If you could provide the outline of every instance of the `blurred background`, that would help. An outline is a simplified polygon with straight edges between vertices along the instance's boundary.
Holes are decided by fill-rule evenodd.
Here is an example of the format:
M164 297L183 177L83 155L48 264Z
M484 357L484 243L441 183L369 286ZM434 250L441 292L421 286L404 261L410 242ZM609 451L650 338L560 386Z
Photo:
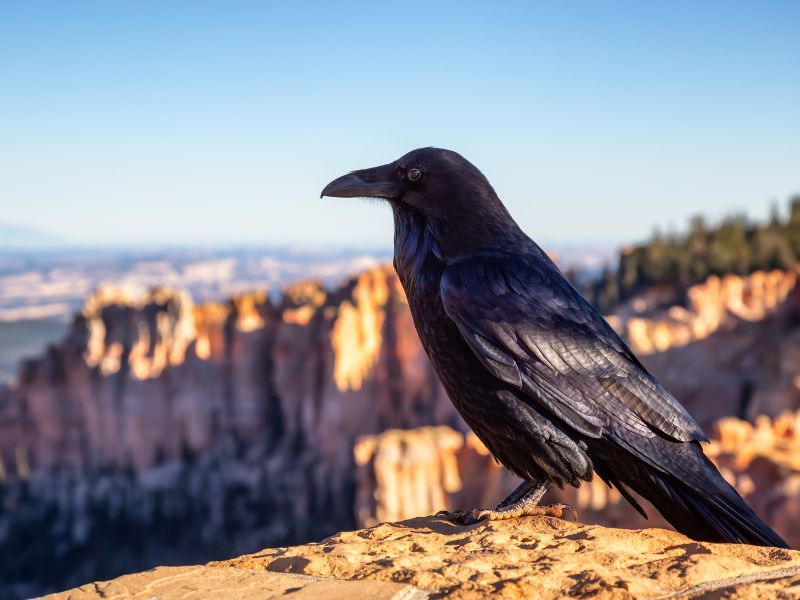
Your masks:
M419 345L401 288L391 268L392 222L387 206L318 197L324 184L347 171L389 162L415 147L433 145L457 150L481 168L524 229L545 248L699 421L713 440L705 450L755 509L795 547L800 546L800 140L800 6L796 2L544 3L479 3L61 2L4 0L0 10L0 597L25 597L164 564L196 563L324 537L336 531L453 508L494 505L516 482L499 468L453 410ZM601 482L551 494L575 506L583 521L623 527L667 526L653 510L647 522Z

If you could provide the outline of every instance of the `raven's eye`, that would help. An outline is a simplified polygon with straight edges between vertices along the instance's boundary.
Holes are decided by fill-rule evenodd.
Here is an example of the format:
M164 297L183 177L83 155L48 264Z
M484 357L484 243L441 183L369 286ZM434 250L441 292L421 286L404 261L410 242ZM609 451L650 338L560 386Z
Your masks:
M406 176L409 181L414 182L418 181L422 178L422 173L421 169L415 167L408 170Z

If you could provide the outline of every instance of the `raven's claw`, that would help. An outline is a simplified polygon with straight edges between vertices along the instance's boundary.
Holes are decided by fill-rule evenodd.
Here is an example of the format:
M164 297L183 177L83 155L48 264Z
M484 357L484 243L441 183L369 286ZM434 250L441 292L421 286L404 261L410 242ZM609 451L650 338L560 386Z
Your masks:
M454 511L440 510L442 511L437 512L435 516L444 518L454 523L462 525L471 525L479 522L482 519L477 519L473 516L475 511L458 510Z

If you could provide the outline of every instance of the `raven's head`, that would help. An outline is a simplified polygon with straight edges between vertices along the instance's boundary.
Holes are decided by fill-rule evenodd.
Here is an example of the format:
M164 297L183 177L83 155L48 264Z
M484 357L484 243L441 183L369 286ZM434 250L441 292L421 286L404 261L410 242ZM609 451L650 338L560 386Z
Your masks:
M429 147L411 151L395 161L381 166L351 172L331 182L323 190L320 196L382 198L394 204L402 204L427 216L445 216L449 210L463 211L472 208L469 204L484 204L497 198L488 181L478 169L455 151ZM459 198L464 192L469 192L469 198Z
M485 176L472 164L454 151L429 147L411 151L395 161L378 167L354 171L331 182L323 190L320 196L381 198L387 200L397 212L411 212L421 217L435 234L444 252L450 249L455 253L482 246L501 244L503 239L518 229Z

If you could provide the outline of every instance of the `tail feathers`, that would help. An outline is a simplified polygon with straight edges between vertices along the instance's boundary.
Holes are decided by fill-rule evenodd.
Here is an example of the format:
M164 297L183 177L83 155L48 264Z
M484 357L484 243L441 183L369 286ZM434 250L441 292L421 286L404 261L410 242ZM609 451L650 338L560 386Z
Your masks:
M739 495L716 471L710 479L708 489L697 490L668 475L657 474L655 478L665 493L656 497L648 495L648 498L677 530L695 539L708 541L741 543L789 548L788 544L759 517L754 512Z
M653 504L676 530L696 540L748 544L789 548L788 544L760 518L754 512L734 489L729 485L702 451L699 444L673 444L669 471L656 467L633 455L618 448L606 455L614 460L595 463L596 473L610 484L618 488L622 494L640 513L644 512L630 493L630 489Z

